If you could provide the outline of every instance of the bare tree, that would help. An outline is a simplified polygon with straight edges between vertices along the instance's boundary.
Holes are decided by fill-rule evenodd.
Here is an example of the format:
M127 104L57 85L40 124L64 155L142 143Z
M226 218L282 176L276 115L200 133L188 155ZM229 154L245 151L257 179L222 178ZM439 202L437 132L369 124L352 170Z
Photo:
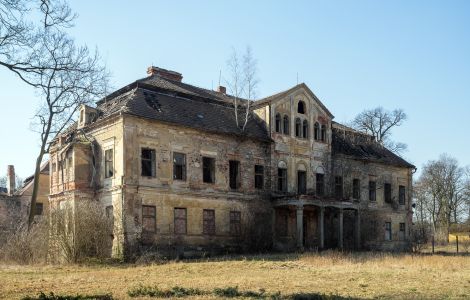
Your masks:
M236 50L232 48L232 53L227 61L227 65L229 76L229 78L225 80L227 86L233 98L234 111L237 127L241 128L244 132L251 114L251 107L252 103L256 98L259 80L257 76L257 62L253 56L252 49L248 45L242 57L238 54ZM238 115L243 114L242 118Z
M378 107L370 110L366 110L357 115L351 125L356 129L365 133L370 134L375 138L375 140L393 152L399 154L407 148L406 144L392 141L391 138L391 132L394 127L401 126L407 117L405 113L402 109L397 109L389 112L382 107Z
M75 17L67 3L59 0L55 1L43 0L38 2L36 7L26 0L0 0L0 65L11 71L27 84L35 88L42 100L35 116L34 126L40 135L40 148L36 161L34 178L39 178L40 168L44 155L48 153L51 140L72 124L72 118L81 104L87 104L104 95L108 80L108 74L100 63L100 58L96 50L92 52L86 47L76 45L73 39L66 33L64 29L72 26ZM34 182L28 223L31 225L34 220L35 205L40 181L36 180ZM33 16L39 16L36 21Z

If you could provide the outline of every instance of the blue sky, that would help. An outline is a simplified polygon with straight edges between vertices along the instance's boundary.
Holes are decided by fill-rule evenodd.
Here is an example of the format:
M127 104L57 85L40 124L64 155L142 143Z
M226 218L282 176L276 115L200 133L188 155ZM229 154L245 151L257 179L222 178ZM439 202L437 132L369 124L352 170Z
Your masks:
M72 9L80 15L71 31L79 43L98 48L113 76L113 87L118 88L146 75L146 68L151 64L181 72L185 82L208 88L217 85L220 70L224 73L227 58L233 47L242 51L247 45L251 46L258 63L260 81L258 94L262 97L289 88L298 82L305 82L330 110L338 122L348 121L364 109L382 106L388 109L403 108L408 115L409 120L393 132L394 139L408 144L409 149L403 156L420 168L423 163L445 152L457 158L462 165L470 165L469 115L470 111L470 1L218 1L77 1L70 1ZM8 72L0 68L0 131L2 139L0 150L0 174L5 173L7 164L14 164L19 175L25 177L33 173L38 144L38 135L30 130L30 122L39 101L33 91Z

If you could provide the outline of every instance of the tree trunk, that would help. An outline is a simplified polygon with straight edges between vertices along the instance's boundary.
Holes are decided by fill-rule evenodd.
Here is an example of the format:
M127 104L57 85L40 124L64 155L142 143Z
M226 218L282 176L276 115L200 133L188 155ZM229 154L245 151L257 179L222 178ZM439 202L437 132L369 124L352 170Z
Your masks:
M39 188L39 182L41 165L42 161L45 151L44 152L44 147L41 147L40 153L36 161L34 177L33 182L33 189L31 199L29 215L28 220L28 229L30 229L32 224L33 224L34 219L36 210L36 202L38 194Z

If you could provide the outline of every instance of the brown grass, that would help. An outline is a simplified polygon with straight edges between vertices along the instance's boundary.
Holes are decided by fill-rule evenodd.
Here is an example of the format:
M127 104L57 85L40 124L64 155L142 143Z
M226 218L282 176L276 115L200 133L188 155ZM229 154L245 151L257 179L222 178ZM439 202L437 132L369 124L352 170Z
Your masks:
M366 299L470 299L470 256L419 256L408 254L397 254L367 253L345 254L334 252L324 252L319 254L285 255L269 255L242 257L224 257L212 260L198 261L170 262L166 264L145 266L124 265L104 266L12 266L4 265L0 266L0 299L17 299L28 295L33 296L40 292L60 294L102 294L111 293L117 299L128 299L127 290L139 285L154 286L164 289L168 289L176 286L206 290L236 286L241 290L259 291L263 289L270 293L279 292L283 295L298 293L322 293ZM209 299L215 296L199 296Z

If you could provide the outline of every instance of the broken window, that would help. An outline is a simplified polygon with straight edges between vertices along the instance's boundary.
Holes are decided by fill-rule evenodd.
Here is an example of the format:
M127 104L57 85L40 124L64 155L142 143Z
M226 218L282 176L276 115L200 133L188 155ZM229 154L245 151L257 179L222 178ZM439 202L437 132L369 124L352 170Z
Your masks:
M326 140L326 125L321 125L321 141L325 142Z
M343 197L343 178L340 176L335 176L335 197L336 199L341 200Z
M156 231L156 206L142 205L142 228L143 232L150 233L155 233Z
M391 203L392 199L391 198L391 184L389 183L384 183L384 201L387 203Z
M369 181L369 200L372 201L376 201L376 182L374 181Z
M391 241L392 239L392 233L391 222L385 222L385 240L387 241Z
M306 120L303 121L302 130L302 134L303 138L308 138L308 121Z
M355 178L354 180L353 178L353 199L358 200L360 200L360 180Z
M141 153L141 175L144 176L151 177L155 177L156 175L155 154L155 150L153 149L146 148L142 148Z
M315 122L314 127L314 140L319 140L320 138L320 126L318 122Z
M401 185L399 187L399 204L401 205L405 205L406 191L405 186Z
M187 213L186 208L175 208L174 211L174 228L175 234L186 234L187 230Z
M275 117L275 131L279 133L281 132L281 116L278 112Z
M173 179L185 181L186 179L186 155L181 153L178 153L174 152L173 155Z
M203 157L203 182L206 183L214 183L215 181L215 159L213 158L207 157Z
M230 214L230 234L233 236L240 236L241 234L241 212L239 211L231 211Z
M278 168L278 190L282 192L287 192L287 169L283 168Z
M298 137L302 137L301 128L301 120L298 118L296 118L295 123L295 136Z
M208 235L215 235L215 210L204 209L203 212L203 234Z
M255 188L258 189L263 189L264 185L264 166L260 165L255 165Z
M43 203L36 203L35 206L35 215L42 215L43 213Z
M399 240L404 241L405 239L405 223L399 223Z
M305 114L305 103L303 101L299 101L298 103L297 112L301 114Z
M298 192L298 194L306 194L306 171L298 171L297 174Z
M113 162L114 155L113 157L113 149L107 149L109 150L105 150L105 178L108 178L113 177L114 173Z
M229 180L230 188L234 190L239 188L240 186L240 162L235 160L230 160L229 163Z
M316 195L319 196L323 196L324 194L324 174L321 174L317 173L316 176Z
M289 124L289 117L286 115L284 115L283 120L283 133L287 135L290 135Z

